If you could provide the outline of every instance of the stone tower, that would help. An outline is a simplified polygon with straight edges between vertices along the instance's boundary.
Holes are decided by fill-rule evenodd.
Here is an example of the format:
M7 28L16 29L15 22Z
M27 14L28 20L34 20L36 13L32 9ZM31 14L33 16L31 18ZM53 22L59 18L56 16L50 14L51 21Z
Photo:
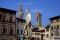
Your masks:
M27 9L26 12L26 22L27 26L28 24L31 20L31 15L29 11L29 9Z
M22 0L20 0L20 6L18 12L18 18L22 19L23 17L23 13L22 4Z
M37 11L36 14L36 15L37 27L41 27L42 26L41 21L41 13Z
M29 40L31 32L30 34L30 28L29 24L31 21L31 15L28 9L26 11L26 23L25 32L26 40Z

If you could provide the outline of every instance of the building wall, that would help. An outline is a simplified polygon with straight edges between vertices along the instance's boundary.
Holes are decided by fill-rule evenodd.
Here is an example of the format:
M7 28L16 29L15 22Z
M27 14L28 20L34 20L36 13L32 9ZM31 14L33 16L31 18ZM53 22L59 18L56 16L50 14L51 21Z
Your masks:
M16 14L4 12L0 12L0 40L17 40L17 35L16 22Z
M50 28L46 29L45 30L45 40L50 40L50 36L51 38L50 33Z
M58 37L60 37L60 18L59 19L56 19L51 21L51 38L52 40L54 39L54 40L56 40L55 38L58 36ZM57 40L58 40L58 39ZM59 39L60 40L60 39Z
M41 40L41 36L40 32L32 32L32 38L34 38L34 40Z

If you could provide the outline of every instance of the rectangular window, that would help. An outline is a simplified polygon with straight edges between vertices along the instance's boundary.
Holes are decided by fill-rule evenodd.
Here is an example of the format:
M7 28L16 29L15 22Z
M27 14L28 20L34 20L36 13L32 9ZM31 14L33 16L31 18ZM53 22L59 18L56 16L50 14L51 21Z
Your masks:
M7 29L5 28L3 28L3 35L7 33Z
M7 14L5 20L5 21L9 22L10 18L10 16L11 15Z
M3 21L5 21L5 16L3 16Z
M0 20L2 20L2 15L0 13Z
M53 26L52 25L51 30L53 30Z
M49 28L46 28L46 31L49 31Z
M39 33L38 34L39 36Z
M13 35L13 29L10 29L10 35Z
M5 28L3 28L3 35L5 32Z
M51 33L51 36L53 36L53 33Z
M12 22L12 17L10 15L10 21L8 22Z
M37 33L34 34L37 35Z
M57 29L59 29L59 25L57 25Z
M49 37L49 34L46 34L46 37Z
M12 17L12 22L15 22L17 20L15 18L17 17L13 16Z

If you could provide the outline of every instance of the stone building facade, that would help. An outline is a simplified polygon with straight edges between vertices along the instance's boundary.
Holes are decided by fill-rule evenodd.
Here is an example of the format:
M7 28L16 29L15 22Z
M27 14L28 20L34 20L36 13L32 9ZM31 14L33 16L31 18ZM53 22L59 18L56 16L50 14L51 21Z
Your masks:
M50 25L47 25L45 28L45 40L50 40L51 35L50 34Z
M16 11L4 8L0 8L0 40L17 40L17 33L16 20Z
M33 28L31 33L32 35L31 36L31 40L45 40L45 29L39 30L39 28Z
M50 29L51 40L60 40L60 15L58 16L57 16L50 18L50 25L51 31Z

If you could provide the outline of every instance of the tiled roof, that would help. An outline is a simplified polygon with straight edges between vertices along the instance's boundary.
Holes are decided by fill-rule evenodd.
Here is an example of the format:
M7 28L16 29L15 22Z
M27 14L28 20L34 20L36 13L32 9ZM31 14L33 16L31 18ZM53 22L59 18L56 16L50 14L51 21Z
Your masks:
M45 32L45 29L41 30L38 29L40 28L34 28L33 27L32 32Z
M0 11L5 12L16 14L16 11L4 8L0 7Z
M48 19L50 19L50 21L56 19L60 18L60 15L56 16Z
M44 29L39 32L45 32L45 29Z

